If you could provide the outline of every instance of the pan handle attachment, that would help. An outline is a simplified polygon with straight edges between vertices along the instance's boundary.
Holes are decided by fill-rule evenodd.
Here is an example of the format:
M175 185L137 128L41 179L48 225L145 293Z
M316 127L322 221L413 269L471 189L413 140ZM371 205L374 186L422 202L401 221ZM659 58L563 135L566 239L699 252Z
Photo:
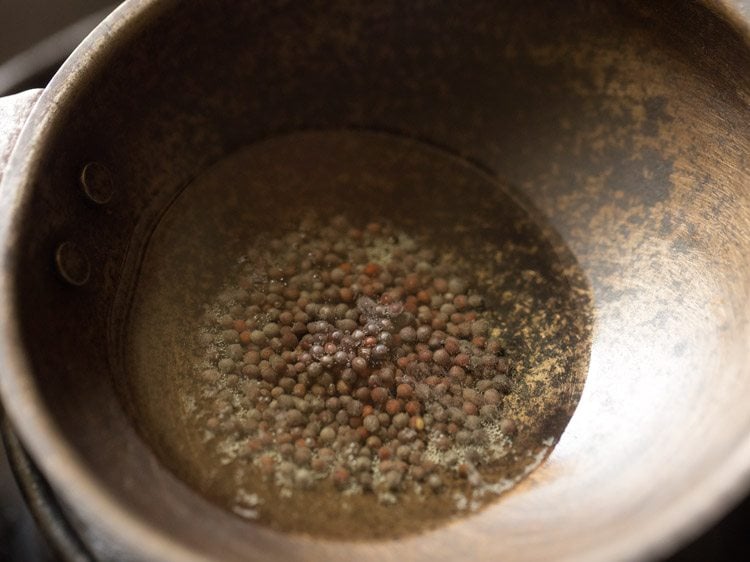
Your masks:
M43 90L40 88L5 97L0 97L0 183L1 183L13 149L27 119Z

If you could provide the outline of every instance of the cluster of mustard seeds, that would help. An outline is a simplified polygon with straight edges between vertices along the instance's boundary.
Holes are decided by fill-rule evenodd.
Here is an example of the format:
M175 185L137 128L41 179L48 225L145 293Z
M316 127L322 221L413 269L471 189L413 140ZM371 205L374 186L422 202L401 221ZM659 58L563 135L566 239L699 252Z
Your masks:
M195 371L213 407L205 417L206 435L220 443L228 459L251 464L285 495L330 484L344 493L375 493L382 503L396 503L401 492L443 493L449 481L465 479L470 486L480 482L479 471L504 455L517 428L513 420L503 416L503 400L512 388L509 364L489 310L471 272L457 271L455 260L432 249L428 240L396 230L385 220L357 228L341 215L325 222L313 216L282 238L256 241L242 258L236 274L213 303L207 305L199 341L202 354Z

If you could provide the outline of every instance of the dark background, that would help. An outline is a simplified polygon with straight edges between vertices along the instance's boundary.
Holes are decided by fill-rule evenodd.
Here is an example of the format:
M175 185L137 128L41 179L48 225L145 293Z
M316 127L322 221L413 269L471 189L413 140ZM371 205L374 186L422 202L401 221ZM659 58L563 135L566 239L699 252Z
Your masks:
M32 46L39 41L60 30L72 23L100 9L113 4L112 0L0 0L0 64L4 61Z
M113 0L0 0L0 96L32 87L43 87L62 61L77 44L113 7ZM15 562L43 561L50 562L57 560L37 530L16 486L0 441L0 561ZM712 528L667 560L671 562L737 561L750 560L750 497Z

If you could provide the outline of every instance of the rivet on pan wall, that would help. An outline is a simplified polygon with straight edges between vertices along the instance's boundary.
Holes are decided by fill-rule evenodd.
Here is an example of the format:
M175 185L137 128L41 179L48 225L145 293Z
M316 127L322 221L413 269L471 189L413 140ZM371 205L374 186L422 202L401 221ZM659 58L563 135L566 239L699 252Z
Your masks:
M96 204L103 205L109 202L112 198L114 191L114 187L112 175L109 169L104 165L98 162L91 162L85 165L81 173L80 179L84 192L89 199Z
M88 259L81 248L76 244L72 242L65 242L59 245L55 253L55 261L58 272L65 281L74 286L83 286L88 282L90 275L90 264Z

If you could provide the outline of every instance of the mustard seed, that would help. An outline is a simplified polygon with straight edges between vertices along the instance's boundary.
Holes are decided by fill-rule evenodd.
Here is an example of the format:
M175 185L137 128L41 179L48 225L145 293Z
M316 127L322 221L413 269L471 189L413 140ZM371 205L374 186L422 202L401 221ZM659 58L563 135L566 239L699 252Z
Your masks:
M412 387L409 384L404 383L397 385L396 392L398 398L407 399L411 397L413 393Z
M402 408L402 401L395 399L390 399L386 402L385 409L386 413L392 416L399 413Z
M364 427L371 433L376 433L380 428L380 424L379 420L377 416L372 414L365 417L363 423Z

